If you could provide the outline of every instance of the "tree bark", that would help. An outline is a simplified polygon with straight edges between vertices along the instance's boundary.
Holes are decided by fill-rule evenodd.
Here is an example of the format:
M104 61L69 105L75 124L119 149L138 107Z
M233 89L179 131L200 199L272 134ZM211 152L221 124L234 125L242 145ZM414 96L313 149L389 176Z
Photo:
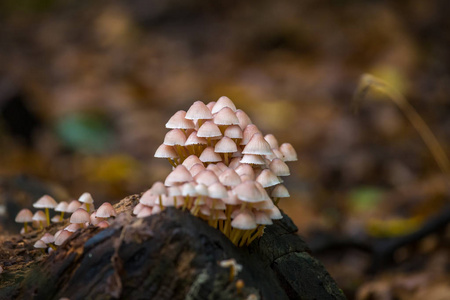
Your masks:
M159 214L142 219L132 217L130 211L140 198L135 195L126 198L116 205L117 210L122 212L109 228L102 230L92 226L75 232L67 241L47 256L32 248L35 240L43 234L33 233L23 238L15 238L3 243L0 252L0 261L5 270L0 276L0 299L59 299L66 296L72 300L81 299L196 299L265 299L269 300L298 299L346 299L321 263L312 257L306 244L296 233L297 229L288 216L267 227L262 238L255 240L249 247L237 248L220 232L187 212L170 208ZM218 265L218 261L233 258L244 268L230 281L229 270ZM236 287L237 279L245 283L241 290ZM64 224L47 228L51 232L56 231ZM7 262L7 254L12 255L16 263Z

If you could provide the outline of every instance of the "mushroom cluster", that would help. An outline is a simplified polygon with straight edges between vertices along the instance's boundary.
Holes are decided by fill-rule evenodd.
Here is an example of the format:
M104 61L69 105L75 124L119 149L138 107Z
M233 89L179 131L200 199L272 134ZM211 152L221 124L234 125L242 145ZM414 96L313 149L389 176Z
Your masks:
M28 209L22 209L17 215L15 219L16 223L24 223L24 227L20 233L28 233L28 223L32 223L35 228L43 229L50 224L49 210L54 209L57 214L51 220L52 222L57 223L64 221L64 214L71 214L69 221L71 223L62 230L56 232L54 236L47 232L34 244L34 247L40 249L44 252L47 247L49 252L57 246L61 245L71 234L80 228L90 224L98 227L105 228L109 226L108 221L112 218L116 217L116 212L110 203L106 202L101 205L97 210L95 210L93 197L88 193L83 193L78 200L73 200L69 203L62 201L58 203L49 195L45 195L38 199L33 205L36 208L45 208L45 213L40 209L34 214Z
M194 215L203 219L222 232L237 246L249 245L255 238L262 236L265 226L272 224L272 220L283 218L277 206L279 199L289 197L289 192L283 184L282 177L291 175L286 162L297 160L297 155L291 144L285 143L279 146L278 142L272 134L263 135L244 111L238 109L230 99L223 96L216 101L205 104L200 101L194 102L187 112L181 110L175 113L165 125L170 130L165 136L163 144L156 150L155 157L167 159L174 168L163 182L156 182L149 190L144 193L134 211L138 218L161 212L166 207L173 207L189 211Z

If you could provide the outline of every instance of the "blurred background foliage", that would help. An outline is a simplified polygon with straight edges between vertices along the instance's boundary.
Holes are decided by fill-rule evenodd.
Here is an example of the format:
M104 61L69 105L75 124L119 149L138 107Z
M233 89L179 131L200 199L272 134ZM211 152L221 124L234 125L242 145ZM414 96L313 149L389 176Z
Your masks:
M273 133L280 142L291 142L298 152L299 161L291 166L292 176L285 181L293 197L281 203L307 240L315 238L315 232L322 231L353 237L393 237L413 231L448 203L449 191L444 177L418 134L394 104L379 95L371 95L361 104L358 115L353 113L351 102L361 74L370 73L383 79L403 94L419 112L448 154L450 137L450 67L449 2L444 0L362 1L223 1L186 0L152 1L135 0L123 1L56 1L5 0L0 3L0 215L4 229L13 229L9 222L20 207L29 206L44 190L60 200L71 200L87 190L92 193L98 205L105 201L115 202L127 195L144 191L155 181L163 179L170 170L168 162L155 160L152 155L166 134L164 124L175 111L188 108L195 100L212 101L223 95L230 97L266 133ZM338 282L352 298L358 286L392 292L391 279L367 283L368 277L361 276L367 263L366 257L352 253L339 258L323 259ZM362 299L371 293L361 288L358 295ZM409 299L423 299L405 292Z

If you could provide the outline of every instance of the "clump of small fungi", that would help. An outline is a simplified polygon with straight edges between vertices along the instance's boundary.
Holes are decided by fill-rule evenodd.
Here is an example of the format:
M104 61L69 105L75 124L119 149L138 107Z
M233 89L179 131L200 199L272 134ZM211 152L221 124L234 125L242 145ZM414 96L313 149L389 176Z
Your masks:
M157 182L140 198L140 203L133 211L139 218L158 213L168 207L173 207L189 211L194 215L207 221L209 225L220 230L224 234L236 245L242 246L247 245L263 234L265 226L272 224L272 220L281 219L282 215L277 207L278 202L281 198L290 197L281 177L291 175L286 162L297 160L297 155L291 144L285 143L279 146L278 142L272 134L265 135L253 124L247 114L236 107L228 97L221 97L217 101L206 104L197 100L186 112L181 110L174 114L165 125L170 130L165 136L163 144L156 150L155 157L167 159L174 168L163 182Z
M39 209L34 215L29 209L22 209L15 218L16 223L24 223L24 227L21 232L25 234L29 232L28 223L36 222L33 227L43 230L50 222L49 209L54 209L57 213L51 220L57 222L64 222L64 214L70 214L69 220L70 224L61 230L52 235L48 232L44 232L40 239L35 242L34 247L42 250L44 254L46 249L50 252L60 245L77 230L89 225L93 225L102 228L108 227L110 219L116 217L116 212L110 203L106 202L101 205L97 211L89 211L94 208L94 201L92 197L89 193L84 193L79 200L73 200L69 203L62 201L58 203L49 195L44 195L32 205L37 208L45 208L45 213Z
M283 184L282 177L291 175L286 162L297 160L297 154L290 143L280 144L272 134L263 135L245 112L236 108L233 102L227 97L220 97L217 102L211 102L206 105L200 101L195 102L187 112L180 110L171 117L165 127L171 130L166 134L163 144L156 150L155 157L168 159L173 169L163 182L157 182L141 196L138 206L134 206L133 213L139 218L159 213L169 206L188 211L195 216L207 221L209 225L220 230L224 234L236 245L241 246L248 245L257 238L263 235L265 226L273 224L273 220L281 219L282 215L277 206L281 198L289 197L289 192ZM117 215L111 204L105 202L95 211L93 197L88 193L83 193L78 200L57 203L53 198L47 195L40 198L33 206L37 208L44 208L46 213L39 211L32 215L31 211L24 209L16 216L16 222L24 223L24 234L28 231L27 223L35 221L33 226L41 229L50 224L49 208L59 213L52 218L55 222L63 222L65 214L70 214L70 225L50 236L46 235L36 242L34 247L50 251L61 244L75 231L89 225L105 228L109 226L109 220Z

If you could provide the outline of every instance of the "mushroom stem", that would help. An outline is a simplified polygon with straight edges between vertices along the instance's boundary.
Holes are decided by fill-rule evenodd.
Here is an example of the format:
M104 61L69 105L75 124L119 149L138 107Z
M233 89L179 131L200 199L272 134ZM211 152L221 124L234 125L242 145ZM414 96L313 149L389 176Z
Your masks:
M41 231L43 229L43 225L42 221L39 221L39 227Z
M262 236L263 232L263 231L265 227L264 225L260 225L258 228L257 232L252 236L248 239L247 244L248 245L249 245L258 237Z
M278 204L280 200L280 198L274 198L274 204L277 205L278 205Z
M85 203L86 205L86 209L89 214L90 212L90 204L89 203Z
M179 156L181 161L185 160L184 159L184 151L183 153L182 149L180 145L175 145L175 149L178 155Z
M49 246L54 250L58 249L57 248L56 246L51 243L49 243L48 246Z
M174 207L177 208L177 199L175 195L174 198Z
M226 212L226 218L227 218L225 222L224 228L224 232L223 232L227 237L231 237L229 235L229 231L231 231L231 215L232 211L231 206L227 205Z
M241 236L244 230L236 229L235 230L234 235L233 237L232 235L232 240L233 244L237 246L238 244L239 239ZM233 235L233 233L231 234Z
M170 158L168 158L169 163L175 168L176 167L176 163Z
M230 267L229 277L229 281L232 282L234 278L235 270L235 266L232 264Z
M50 223L49 210L50 209L46 208L45 209L46 216L47 226L51 224Z
M240 247L242 247L245 243L248 238L253 231L254 230L245 230L245 232L242 238L240 243L239 244Z
M64 211L61 211L60 220L61 222L63 219L64 215Z
M24 222L24 232L27 233L28 231L28 226L27 222Z
M224 153L224 155L225 165L228 166L229 165L228 158L228 153Z
M161 211L163 210L162 199L161 195L159 195L159 204Z
M241 279L239 279L236 283L235 287L236 286L237 293L240 294L245 285L244 286L244 281Z
M198 205L199 201L203 198L201 196L199 197L197 197L196 201L194 203L193 215L196 216L198 215L198 212L200 208L199 207L199 203Z

